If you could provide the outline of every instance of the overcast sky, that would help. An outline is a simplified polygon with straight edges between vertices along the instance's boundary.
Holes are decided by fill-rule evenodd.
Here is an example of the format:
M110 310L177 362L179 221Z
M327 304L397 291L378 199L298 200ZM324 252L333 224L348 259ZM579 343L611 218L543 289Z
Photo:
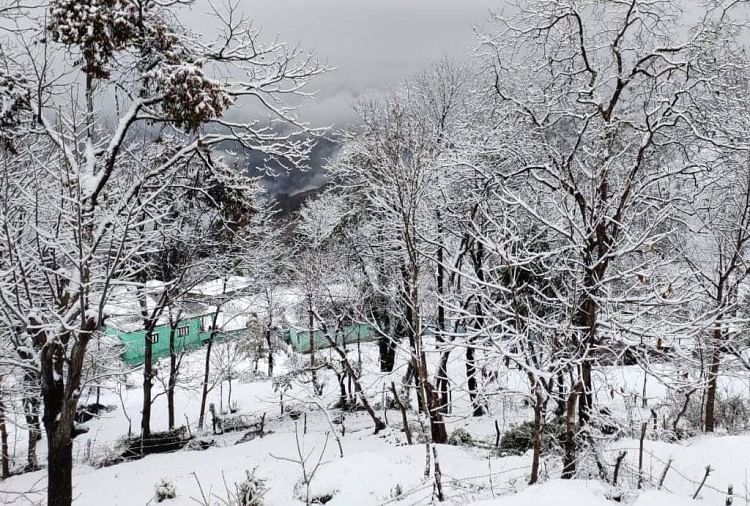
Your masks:
M241 7L246 15L254 19L257 26L263 27L265 38L273 38L277 33L283 41L300 44L339 69L316 80L313 87L320 91L317 100L304 108L305 118L317 125L341 125L352 119L350 105L351 97L373 90L383 90L444 55L460 57L475 44L474 26L485 21L490 10L498 10L502 0L242 0ZM201 15L206 5L200 0L190 14L190 25L197 31L202 32Z
M444 56L460 58L476 46L475 27L486 22L491 11L500 11L505 0L240 0L242 11L264 30L264 40L272 39L278 34L282 41L297 43L339 69L315 80L313 86L319 93L316 101L305 105L302 118L317 126L341 127L355 120L350 107L352 97L368 93L377 93L395 85L402 79ZM278 192L291 192L319 186L323 179L318 169L335 150L334 144L324 142L318 147L312 157L313 171L304 174L294 173L269 180L269 187ZM197 0L185 19L193 30L209 37L211 29L202 13L207 10L207 0ZM695 0L684 0L688 6Z

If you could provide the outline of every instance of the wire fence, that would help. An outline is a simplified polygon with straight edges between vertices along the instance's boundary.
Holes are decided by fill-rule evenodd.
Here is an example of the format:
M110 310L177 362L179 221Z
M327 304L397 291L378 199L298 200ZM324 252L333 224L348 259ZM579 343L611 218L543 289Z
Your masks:
M708 462L700 475L690 475L680 469L680 463L671 459L665 460L653 452L644 448L642 460L650 465L639 467L622 458L617 470L617 484L613 483L616 457L604 464L608 473L605 486L609 499L619 502L627 502L643 492L650 490L659 490L689 499L703 497L711 504L730 506L750 506L750 493L747 480L739 490L731 482L724 485L709 482L713 471ZM492 465L493 459L488 457L488 472L459 477L442 473L442 488L448 503L461 504L501 497L508 494L518 493L527 488L532 465L525 465L493 470ZM399 489L399 493L383 500L382 505L419 505L434 503L435 485L434 476L427 476L418 484L403 490ZM575 477L583 479L602 479L590 448L580 452L576 463L578 470ZM542 461L539 484L559 476L562 468L559 456L545 456ZM602 450L600 454L620 455L623 451L630 455L639 456L639 447L620 447ZM502 458L495 456L495 463ZM657 469L653 464L659 464Z
M704 497L708 504L750 506L750 492L747 479L742 483L721 483L708 462L700 463L690 462L690 470L685 469L687 462L667 457L646 447L642 450L637 446L624 446L615 442L609 445L582 445L578 453L576 478L601 479L606 482L613 499L624 500L646 490L660 490L686 497ZM482 445L472 450L485 456L487 471L469 475L456 476L443 472L442 477L443 491L449 501L458 504L518 492L526 488L531 471L531 465L501 467L509 462L498 455L492 446ZM217 445L232 445L247 432L258 431L260 436L271 430L293 434L295 430L306 430L307 412L287 413L270 416L237 415L237 438L224 438L217 441ZM76 445L73 457L76 464L89 465L97 467L115 464L127 460L127 448L139 438L122 438L116 442L99 440L95 436L80 440ZM214 437L210 417L202 430L193 424L174 433L174 448L166 448L164 439L142 440L138 443L143 454L177 450L186 451L205 449ZM381 504L428 504L432 502L434 491L434 475L428 475L416 484L393 491L390 496L381 498ZM562 467L560 454L552 454L541 458L540 481L559 477ZM344 430L348 435L371 430L371 422L361 413L355 413L345 422L348 426ZM390 428L398 431L397 421L391 421ZM750 468L750 462L743 465Z

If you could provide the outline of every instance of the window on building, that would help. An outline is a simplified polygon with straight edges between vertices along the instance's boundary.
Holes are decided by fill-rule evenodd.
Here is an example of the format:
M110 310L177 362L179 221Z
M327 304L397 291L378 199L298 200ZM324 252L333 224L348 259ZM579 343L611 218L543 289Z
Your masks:
M152 344L154 344L158 343L159 339L159 334L154 331L151 335L151 336L150 340Z
M177 328L177 333L178 337L184 337L188 335L189 331L189 326L182 326Z

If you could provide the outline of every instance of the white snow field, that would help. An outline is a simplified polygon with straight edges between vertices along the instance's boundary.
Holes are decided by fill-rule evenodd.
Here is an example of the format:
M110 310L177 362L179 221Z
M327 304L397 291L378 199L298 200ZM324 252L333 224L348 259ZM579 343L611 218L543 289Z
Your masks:
M310 497L325 497L332 506L392 504L431 504L434 478L425 476L425 444L406 445L398 410L381 411L382 387L403 375L403 366L390 374L369 373L362 382L381 416L387 417L388 428L374 436L372 422L364 411L346 412L341 425L339 409L320 409L332 405L339 390L334 375L324 376L325 388L322 398L314 397L308 385L298 384L284 395L283 402L303 412L296 421L281 413L280 397L268 378L234 380L232 397L240 411L255 421L265 413L267 435L236 445L244 431L213 435L209 427L200 432L196 423L201 394L196 388L177 391L177 423L189 424L191 433L204 440L214 440L216 445L203 451L185 449L97 469L96 462L114 452L118 438L127 435L130 417L134 434L139 429L141 402L141 369L133 370L127 377L128 388L122 390L122 403L114 388L102 393L102 402L117 408L85 424L90 430L74 440L74 504L84 506L129 506L155 504L155 485L164 478L176 488L176 498L165 500L165 505L223 504L250 470L267 486L262 502L267 506L304 504L305 492L300 465L285 459L298 460L295 426L303 455L309 455L308 469L322 463L310 482ZM490 414L476 418L453 417L448 420L449 432L462 427L472 435L477 446L437 446L446 503L515 506L590 506L628 504L639 506L725 505L727 486L734 485L734 506L749 504L750 435L700 437L674 443L645 439L642 490L637 489L638 439L621 439L609 443L600 451L610 473L617 455L626 450L618 488L597 480L559 480L560 458L550 456L543 459L541 484L527 486L531 456L498 456L493 450L496 420L502 432L519 421L530 419L533 413L519 401L525 389L524 377L519 372L502 367L495 394L488 397ZM0 501L4 504L43 504L46 470L17 475L0 484ZM607 402L605 391L614 385L622 389L642 390L642 370L624 367L608 370L599 377L600 402ZM166 398L161 394L154 402L153 430L166 430ZM185 377L200 373L206 352L198 349L187 358ZM360 348L365 371L376 371L377 348L371 343ZM11 432L11 442L22 462L25 445L25 431ZM467 396L458 389L452 398L457 413L466 413ZM450 365L452 377L462 377L463 358L457 355ZM648 383L649 396L658 396L664 390L655 380ZM287 356L278 354L276 374L285 373ZM696 499L692 499L709 464L712 470ZM672 462L660 490L657 485L668 460ZM219 386L212 391L209 400L219 405ZM418 433L417 414L413 409L409 415ZM331 430L339 435L343 457ZM45 453L43 440L38 447L43 462ZM358 360L357 351L352 351L349 359ZM223 403L226 407L226 383Z

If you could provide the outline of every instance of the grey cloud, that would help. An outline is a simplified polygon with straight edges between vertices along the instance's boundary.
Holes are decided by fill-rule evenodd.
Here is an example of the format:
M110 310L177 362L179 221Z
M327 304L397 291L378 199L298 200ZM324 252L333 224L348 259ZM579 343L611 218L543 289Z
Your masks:
M281 40L299 44L338 69L317 79L311 87L319 91L317 101L304 105L304 118L316 125L342 124L354 120L348 101L372 88L381 90L396 85L399 80L443 56L461 57L477 43L472 27L485 21L489 11L501 8L502 0L245 0L239 4L245 15L253 19L256 26L262 27L265 38L273 38L278 34ZM188 23L194 30L210 37L210 27L206 25L207 0L199 0L185 16Z
M461 58L477 44L473 28L486 20L489 12L502 8L502 0L244 0L239 7L263 32L263 39L273 39L278 35L280 40L299 45L337 69L311 82L311 90L317 90L317 99L303 103L301 118L315 126L345 127L357 123L350 104L354 98L366 94L378 94L397 85L400 80L444 56ZM321 167L337 150L335 141L327 140L319 144L311 158L311 171L284 173L265 180L269 191L274 194L299 192L321 185L325 180ZM193 7L181 15L190 28L210 39L213 27L204 13L208 10L208 0L197 0ZM251 103L236 114L253 114L259 112ZM245 160L252 169L254 156L245 154Z

